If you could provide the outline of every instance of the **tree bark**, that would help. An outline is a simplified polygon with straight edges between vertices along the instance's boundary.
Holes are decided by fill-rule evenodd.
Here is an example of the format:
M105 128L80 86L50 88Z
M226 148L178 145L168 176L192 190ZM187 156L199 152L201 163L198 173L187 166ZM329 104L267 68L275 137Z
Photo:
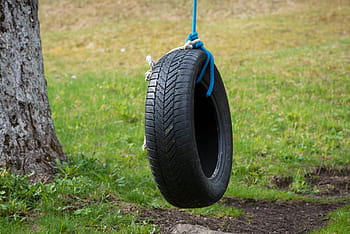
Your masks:
M38 15L38 0L0 0L0 166L21 175L33 173L32 180L50 180L56 171L55 166L56 160L65 161L66 157L57 138L51 117L51 113L48 100L47 86L44 74L43 62Z

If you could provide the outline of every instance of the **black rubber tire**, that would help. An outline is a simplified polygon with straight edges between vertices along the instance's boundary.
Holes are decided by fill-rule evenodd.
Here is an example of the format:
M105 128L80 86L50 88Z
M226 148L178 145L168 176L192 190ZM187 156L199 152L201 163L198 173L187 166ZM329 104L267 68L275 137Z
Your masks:
M209 67L201 82L196 84L196 80L206 58L206 54L202 50L192 49L194 50L176 51L164 56L154 67L148 88L145 111L145 128L147 149L152 172L159 189L167 201L173 205L182 208L195 208L208 206L218 201L223 195L227 188L231 172L232 162L232 128L229 107L225 90L220 74L215 66L215 84L211 97L206 97L209 81Z

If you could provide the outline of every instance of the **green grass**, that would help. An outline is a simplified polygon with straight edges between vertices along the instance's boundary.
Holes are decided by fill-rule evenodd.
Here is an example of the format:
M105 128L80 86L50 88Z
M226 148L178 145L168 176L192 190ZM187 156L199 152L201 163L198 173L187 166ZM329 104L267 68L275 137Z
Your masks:
M153 0L148 2L153 8L137 1L129 1L130 5L124 7L129 14L113 15L115 1L63 1L59 3L43 0L41 6L42 37L46 74L52 112L57 134L70 160L69 164L61 165L55 183L30 185L25 179L2 171L0 186L0 233L95 232L150 233L158 230L152 224L136 222L137 213L125 212L125 206L170 208L157 189L148 166L147 155L142 149L144 131L143 126L144 99L147 87L143 74L149 68L143 58L150 53L157 59L169 50L182 44L190 30L190 17L186 10L188 3L182 0L178 6ZM200 5L199 32L207 48L212 51L225 83L231 109L234 132L234 163L232 177L226 196L259 199L310 199L304 196L317 192L305 182L304 175L320 167L341 168L350 165L350 94L349 36L350 4L346 1L331 3L324 1L311 2L297 1L296 5L282 4L280 11L255 7L260 10L253 13L253 2L248 1L237 15L233 13L236 8L224 0L220 6L213 1ZM331 213L331 225L317 232L323 233L348 232L349 207ZM187 211L217 217L239 215L241 211L217 204L207 208ZM280 191L274 188L270 181L273 176L292 177L291 191ZM158 15L147 12L149 18L141 17L145 9L157 11L174 6L174 11L163 11ZM223 15L229 7L233 7L231 14ZM85 8L87 2L92 5Z
M346 207L333 212L329 215L329 217L331 221L330 225L329 225L323 229L320 229L313 232L313 233L317 234L336 233L349 233L350 231L350 225L349 227L350 219L350 206L346 206Z
M50 233L55 232L59 233L86 232L92 233L96 232L145 233L155 232L157 229L155 226L137 221L137 212L127 212L126 209L129 204L124 201L133 201L131 195L135 186L132 182L121 176L121 168L113 164L99 162L94 159L80 156L70 158L70 164L65 163L59 166L60 173L56 176L55 183L44 184L40 183L30 184L25 177L15 176L5 171L2 171L2 179L0 183L1 192L0 201L0 215L1 232L19 233L25 231L29 233L35 231L42 233ZM122 194L126 194L131 197L125 197L122 202ZM136 195L135 197L140 204L140 199ZM139 178L138 182L143 181Z

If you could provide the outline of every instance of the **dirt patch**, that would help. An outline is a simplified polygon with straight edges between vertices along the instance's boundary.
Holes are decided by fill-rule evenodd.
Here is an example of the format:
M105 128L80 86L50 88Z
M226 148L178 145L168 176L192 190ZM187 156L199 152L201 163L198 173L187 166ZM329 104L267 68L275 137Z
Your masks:
M317 194L318 196L325 197L346 197L350 196L350 168L344 168L339 170L335 170L321 167L316 171L306 176L307 179L310 183L312 187L317 187L319 192Z
M188 224L199 225L217 231L240 233L306 233L323 226L327 224L327 215L338 208L344 206L344 203L311 203L303 201L289 201L285 202L279 201L273 202L261 200L242 199L230 198L224 198L221 203L226 206L233 206L244 211L244 214L236 218L230 217L216 218L203 216L190 213L185 210L175 209L147 209L140 211L139 219L147 221L160 227L162 233L170 233L171 228L178 224Z
M314 172L305 175L305 180L309 185L310 189L314 192L313 197L331 198L348 197L350 196L350 168L334 169L324 167L320 167L316 169L315 168ZM274 177L272 180L272 184L277 188L283 190L290 190L293 182L293 177Z
M283 190L288 190L293 181L293 179L292 177L288 177L274 176L271 181L272 184L277 188Z

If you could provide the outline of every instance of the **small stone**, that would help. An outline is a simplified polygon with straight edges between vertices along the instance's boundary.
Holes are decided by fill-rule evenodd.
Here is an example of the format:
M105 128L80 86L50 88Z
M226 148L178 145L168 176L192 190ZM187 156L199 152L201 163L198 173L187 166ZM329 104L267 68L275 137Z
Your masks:
M199 225L183 224L176 224L171 230L171 234L229 234L231 233L216 231L214 231L207 228Z

